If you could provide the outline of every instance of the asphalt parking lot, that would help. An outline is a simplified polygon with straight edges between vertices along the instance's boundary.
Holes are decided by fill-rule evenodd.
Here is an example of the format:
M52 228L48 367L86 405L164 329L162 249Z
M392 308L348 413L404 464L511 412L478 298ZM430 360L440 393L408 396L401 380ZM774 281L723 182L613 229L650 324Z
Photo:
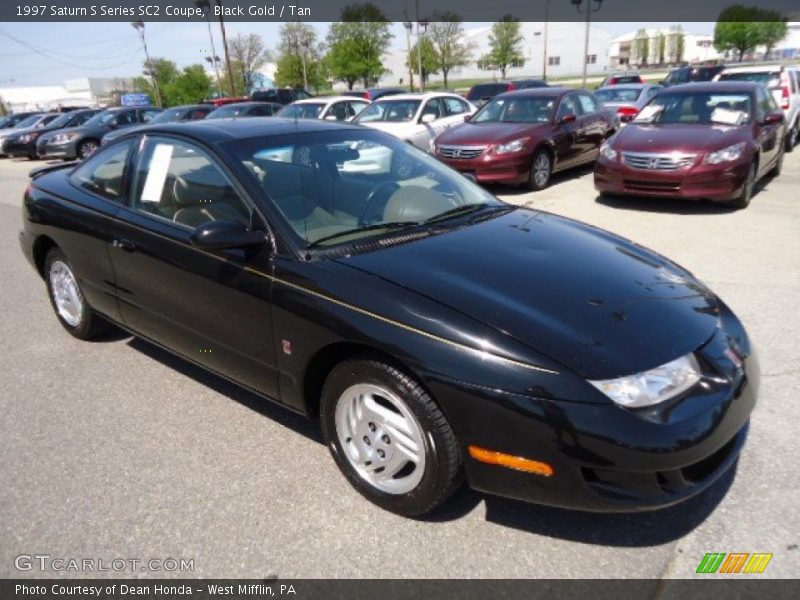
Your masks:
M535 194L503 189L494 190L509 201L555 212L606 228L665 254L695 273L724 299L742 319L760 353L762 376L760 400L752 419L751 435L736 470L706 493L672 509L633 515L595 515L538 507L465 491L426 521L407 520L382 511L361 498L339 474L314 424L298 418L143 342L119 335L92 344L74 340L59 326L47 300L44 285L22 257L16 237L21 224L21 199L31 161L0 159L0 329L3 345L0 373L0 577L76 575L15 570L15 556L36 553L67 558L193 558L192 573L121 573L125 575L181 575L195 577L537 577L691 577L706 552L769 552L775 555L762 577L796 577L800 571L800 513L797 509L800 389L800 147L787 157L781 177L763 182L749 209L736 212L705 204L641 200L600 200L594 192L590 168L555 177L551 188Z

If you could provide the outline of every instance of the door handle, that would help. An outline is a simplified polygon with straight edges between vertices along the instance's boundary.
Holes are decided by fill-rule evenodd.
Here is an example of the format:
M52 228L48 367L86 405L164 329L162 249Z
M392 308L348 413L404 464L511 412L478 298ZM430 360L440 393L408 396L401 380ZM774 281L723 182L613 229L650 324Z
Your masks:
M122 249L130 252L136 250L136 245L129 240L125 239L115 239L111 242L113 247Z

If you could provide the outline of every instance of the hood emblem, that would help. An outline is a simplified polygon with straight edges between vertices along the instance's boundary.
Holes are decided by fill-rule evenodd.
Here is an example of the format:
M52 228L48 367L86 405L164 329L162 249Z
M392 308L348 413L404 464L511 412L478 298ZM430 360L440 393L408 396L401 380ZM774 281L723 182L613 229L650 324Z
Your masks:
M657 169L659 165L659 158L657 157L652 157L648 159L648 161L647 165L649 169Z

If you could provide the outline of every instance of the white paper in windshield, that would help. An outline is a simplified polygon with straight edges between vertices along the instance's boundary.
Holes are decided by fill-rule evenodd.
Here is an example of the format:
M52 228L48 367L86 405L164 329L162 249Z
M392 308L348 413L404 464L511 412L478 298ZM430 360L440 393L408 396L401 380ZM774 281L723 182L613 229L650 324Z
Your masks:
M158 203L161 199L164 186L171 161L174 146L167 144L157 144L150 159L148 174L141 197L141 201Z
M636 122L652 122L663 109L664 107L659 105L659 106L648 105L643 108L639 113L634 120Z
M739 125L746 121L748 115L742 111L720 107L715 107L710 117L710 121L713 123L729 125Z

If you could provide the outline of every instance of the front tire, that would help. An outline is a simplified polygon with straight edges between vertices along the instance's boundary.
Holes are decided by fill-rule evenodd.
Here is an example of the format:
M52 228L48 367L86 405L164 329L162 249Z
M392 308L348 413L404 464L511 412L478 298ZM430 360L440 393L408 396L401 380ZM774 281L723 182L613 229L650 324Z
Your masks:
M80 143L77 148L77 156L80 160L84 160L96 152L99 147L99 143L95 140L88 139L90 140L85 140Z
M737 209L743 209L749 206L753 194L757 172L757 164L754 160L750 166L741 194L734 200L730 204Z
M72 267L65 255L59 250L55 248L49 251L45 259L44 274L51 304L61 325L73 336L82 340L88 340L96 337L108 331L110 325L95 313L86 301Z
M531 165L531 169L528 181L528 187L533 191L539 191L544 189L548 186L552 173L552 160L549 152L544 149L540 149L535 152Z
M321 416L324 438L337 465L353 487L369 500L387 510L405 516L418 516L429 512L442 503L455 491L461 481L461 460L455 436L443 413L424 389L412 379L391 365L371 359L352 359L337 365L328 376L322 389Z

